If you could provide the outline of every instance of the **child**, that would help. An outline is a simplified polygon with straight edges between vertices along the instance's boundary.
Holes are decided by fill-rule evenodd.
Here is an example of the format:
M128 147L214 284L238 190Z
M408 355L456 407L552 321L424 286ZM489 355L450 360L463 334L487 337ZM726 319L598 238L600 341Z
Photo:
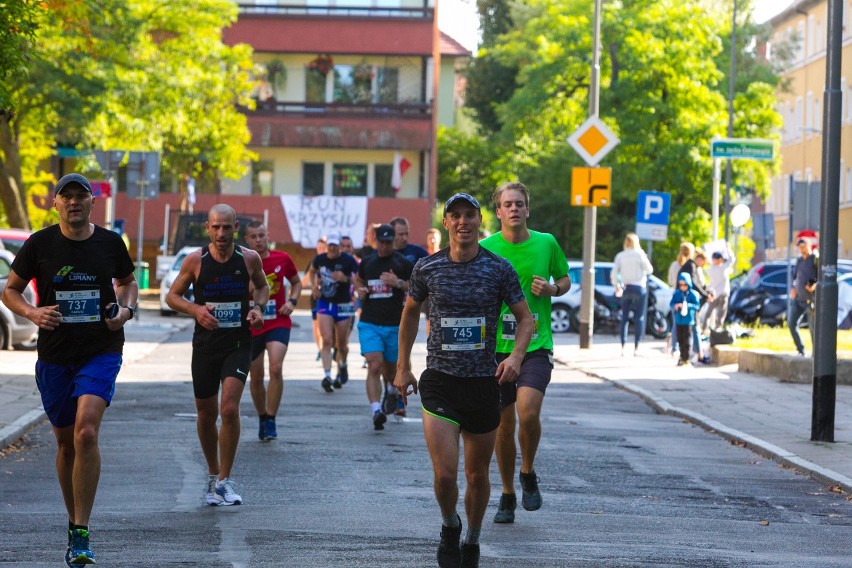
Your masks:
M676 335L680 352L680 357L677 366L688 365L692 335L691 327L696 324L696 314L701 304L698 295L692 288L692 279L688 273L680 273L677 280L677 288L673 294L670 304L673 309L674 321L676 328Z

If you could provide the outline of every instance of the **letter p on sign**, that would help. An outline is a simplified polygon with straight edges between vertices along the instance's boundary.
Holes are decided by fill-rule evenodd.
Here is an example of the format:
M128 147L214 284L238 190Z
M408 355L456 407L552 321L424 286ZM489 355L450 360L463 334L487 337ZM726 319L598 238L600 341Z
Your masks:
M662 192L646 191L639 191L637 197L636 228L636 232L640 239L661 241L666 240L670 208L670 194Z

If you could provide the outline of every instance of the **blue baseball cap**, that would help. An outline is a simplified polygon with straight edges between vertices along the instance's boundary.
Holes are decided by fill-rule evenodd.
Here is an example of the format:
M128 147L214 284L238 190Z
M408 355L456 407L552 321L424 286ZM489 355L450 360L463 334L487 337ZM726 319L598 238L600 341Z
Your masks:
M77 184L90 193L92 193L92 188L88 179L82 175L77 173L73 173L63 176L57 183L54 190L55 195L59 195L63 189L73 184Z
M456 193L449 198L446 202L444 206L443 215L446 215L449 209L455 204L461 202L467 203L472 206L478 210L481 210L480 205L476 198L466 193Z

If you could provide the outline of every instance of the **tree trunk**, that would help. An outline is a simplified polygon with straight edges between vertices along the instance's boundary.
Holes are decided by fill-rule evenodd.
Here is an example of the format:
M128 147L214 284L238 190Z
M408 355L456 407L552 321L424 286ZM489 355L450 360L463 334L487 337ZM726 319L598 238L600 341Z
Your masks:
M22 180L19 147L19 140L12 124L13 116L10 110L0 111L0 151L2 151L2 160L0 160L0 201L3 205L10 226L30 230L30 224L26 206L26 192Z

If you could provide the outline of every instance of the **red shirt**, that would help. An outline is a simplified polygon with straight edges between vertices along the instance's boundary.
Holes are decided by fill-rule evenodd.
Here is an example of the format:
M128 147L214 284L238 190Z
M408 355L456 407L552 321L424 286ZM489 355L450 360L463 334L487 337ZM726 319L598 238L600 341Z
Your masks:
M287 289L285 283L298 274L297 270L291 257L285 252L270 250L268 256L262 259L263 270L270 288L269 302L264 317L264 324L260 330L252 329L252 335L259 335L275 328L291 328L291 318L287 316L282 316L277 313L287 301Z

